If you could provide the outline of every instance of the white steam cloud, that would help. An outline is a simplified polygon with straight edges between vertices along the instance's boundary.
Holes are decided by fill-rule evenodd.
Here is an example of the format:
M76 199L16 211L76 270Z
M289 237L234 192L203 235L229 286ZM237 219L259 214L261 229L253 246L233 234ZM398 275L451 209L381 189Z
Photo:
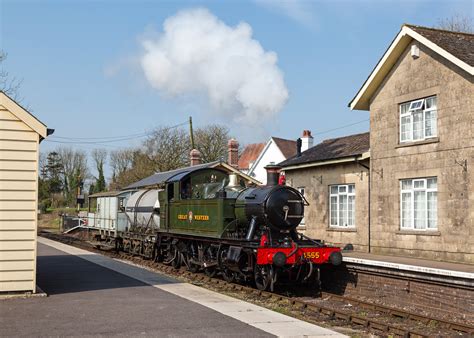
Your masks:
M208 99L213 112L241 124L252 125L274 119L288 99L288 91L284 82L282 73L278 67L276 53L264 50L258 41L252 38L252 28L246 23L240 23L234 27L229 26L205 9L193 9L179 12L165 20L162 33L156 39L147 39L143 41L144 53L141 64L147 79L154 88L164 94L175 96L193 94L205 95Z

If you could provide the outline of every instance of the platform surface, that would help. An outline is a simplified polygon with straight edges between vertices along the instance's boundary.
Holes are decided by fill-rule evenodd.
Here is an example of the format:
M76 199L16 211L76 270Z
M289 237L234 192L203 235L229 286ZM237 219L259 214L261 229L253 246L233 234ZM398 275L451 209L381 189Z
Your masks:
M343 252L343 260L347 263L355 263L378 266L393 268L403 270L415 271L420 272L448 276L463 278L474 279L474 265L445 262L422 259L406 257L372 254L373 253L350 252Z
M49 296L40 298L0 300L0 336L176 336L203 337L207 336L264 337L272 336L301 337L305 336L322 337L344 337L340 333L308 323L223 295L146 270L137 266L42 238L38 238L38 270L37 283Z

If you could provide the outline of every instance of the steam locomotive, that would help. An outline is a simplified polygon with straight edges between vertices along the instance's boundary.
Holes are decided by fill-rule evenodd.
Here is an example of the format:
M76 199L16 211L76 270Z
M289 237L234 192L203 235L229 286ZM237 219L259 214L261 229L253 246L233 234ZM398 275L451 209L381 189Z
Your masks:
M173 176L166 180L164 187L158 194L160 208L154 211L160 215L159 228L154 235L149 236L144 250L154 259L176 267L184 265L191 271L203 270L210 277L220 272L227 281L239 280L254 283L259 290L273 290L277 283L299 283L319 281L319 265L327 263L338 265L342 262L341 248L324 245L321 241L312 239L298 233L296 229L303 217L306 200L297 190L287 186L278 185L278 166L267 166L267 186L245 187L236 176L214 168L195 169Z

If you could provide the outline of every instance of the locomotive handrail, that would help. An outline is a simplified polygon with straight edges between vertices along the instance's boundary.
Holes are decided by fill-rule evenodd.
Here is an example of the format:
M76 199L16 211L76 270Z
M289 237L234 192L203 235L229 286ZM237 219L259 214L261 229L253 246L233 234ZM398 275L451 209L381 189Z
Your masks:
M298 233L301 237L306 239L312 242L320 247L322 247L325 245L321 243L317 241L316 241L313 239L309 237L304 235L305 234L299 233Z

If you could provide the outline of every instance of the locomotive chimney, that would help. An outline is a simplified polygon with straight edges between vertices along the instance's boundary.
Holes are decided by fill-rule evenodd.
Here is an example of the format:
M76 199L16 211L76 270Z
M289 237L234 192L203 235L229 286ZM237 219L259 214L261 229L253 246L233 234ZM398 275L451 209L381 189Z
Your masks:
M264 167L267 172L267 181L266 185L269 186L274 186L278 185L279 181L280 172L282 167L273 163L270 163L270 164L265 167Z
M303 130L303 134L301 138L302 143L301 148L301 152L303 152L312 147L314 138L312 137L311 132L310 130Z
M297 150L296 148L297 152L297 157L300 157L301 156L302 142L301 138L298 138L296 142Z
M192 149L190 153L190 165L193 166L201 164L201 153L196 149Z
M239 145L238 141L232 138L228 142L228 164L235 168L238 168L238 151Z

